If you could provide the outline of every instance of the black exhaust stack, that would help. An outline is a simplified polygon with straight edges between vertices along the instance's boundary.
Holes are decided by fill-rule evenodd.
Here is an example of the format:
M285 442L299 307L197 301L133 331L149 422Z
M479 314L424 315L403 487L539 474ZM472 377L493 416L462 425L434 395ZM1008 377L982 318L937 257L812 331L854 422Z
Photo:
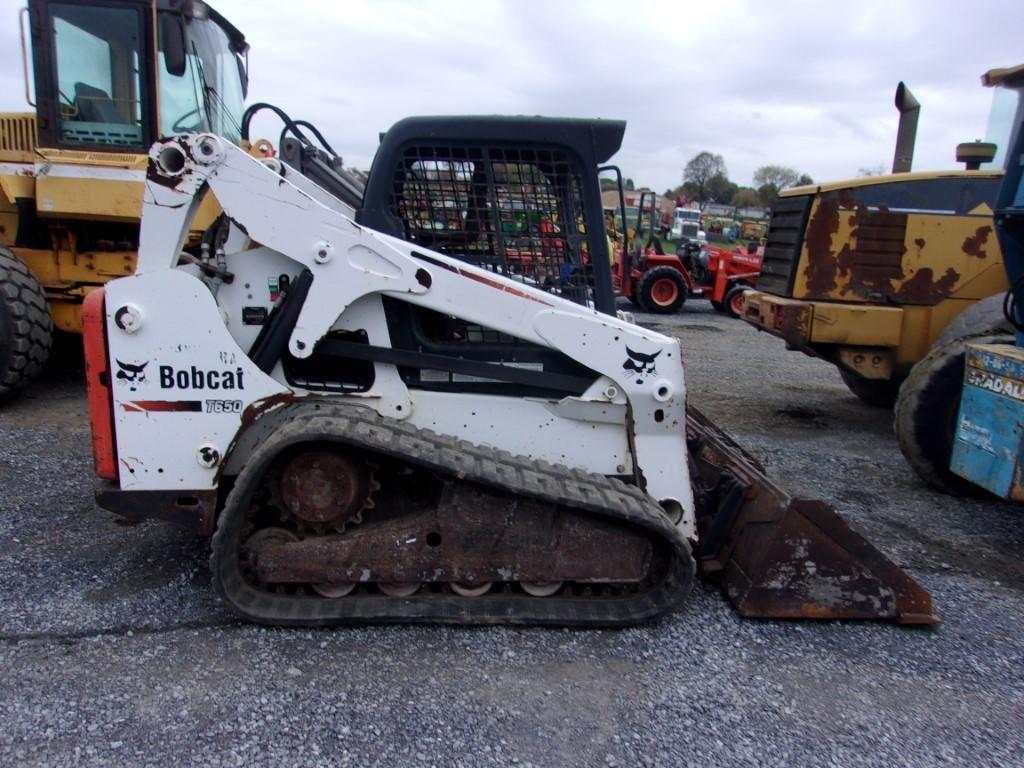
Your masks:
M911 171L920 107L919 103L905 84L901 81L897 87L895 95L895 105L900 113L900 117L892 173L907 172Z

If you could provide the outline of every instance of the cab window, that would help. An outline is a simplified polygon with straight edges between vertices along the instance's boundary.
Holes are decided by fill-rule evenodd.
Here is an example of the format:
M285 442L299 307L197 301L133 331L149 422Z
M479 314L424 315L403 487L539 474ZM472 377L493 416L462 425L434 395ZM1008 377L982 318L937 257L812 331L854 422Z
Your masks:
M141 19L139 10L124 8L84 7L58 4L53 6L53 45L56 61L59 113L59 132L61 145L104 145L138 147L143 144L141 53Z
M198 58L193 55L186 56L186 72L179 77L168 72L164 51L160 51L159 56L160 131L162 136L178 135L209 130L205 120L203 86Z
M171 29L161 24L159 38L159 72L160 134L164 136L211 131L235 143L241 140L240 122L244 109L244 90L238 58L224 30L210 20L183 19L181 31L185 48L184 70L178 75L168 70L166 50L170 41L164 39L164 34Z
M390 208L393 217L402 222L406 239L581 303L588 299L591 281L588 235L584 214L581 169L575 157L559 149L523 149L494 146L451 147L414 144L406 149L396 168Z

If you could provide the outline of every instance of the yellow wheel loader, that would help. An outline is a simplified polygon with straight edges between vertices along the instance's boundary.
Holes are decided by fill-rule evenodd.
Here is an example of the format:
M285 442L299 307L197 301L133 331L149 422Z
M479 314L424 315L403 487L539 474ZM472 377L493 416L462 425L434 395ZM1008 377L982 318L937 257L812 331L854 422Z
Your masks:
M35 108L33 113L0 114L0 402L28 384L47 360L53 329L79 334L83 298L112 278L132 274L136 265L147 150L157 138L207 130L259 153L268 153L268 142L247 142L251 116L263 108L275 109L287 125L281 136L295 162L316 162L323 173L338 181L340 158L313 150L306 131L330 148L316 129L301 120L302 128L277 109L261 103L245 110L247 47L243 34L201 0L31 0L19 16L27 102ZM200 211L186 245L197 252L200 235L220 212L211 202Z
M109 280L135 270L147 149L159 137L207 129L238 142L246 85L244 36L204 3L161 0L106 2L99 0L31 0L19 16L25 72L25 93L35 113L0 115L0 365L0 401L27 385L47 359L53 329L80 333L83 298ZM211 207L199 218L198 227L211 222L216 211Z
M998 86L989 127L990 141L959 144L956 159L966 165L966 170L922 173L910 173L919 104L901 82L895 97L901 120L892 174L785 190L772 209L764 258L755 291L746 293L743 320L786 341L787 347L833 362L850 391L867 404L889 408L898 402L897 431L904 454L923 478L945 491L964 486L948 470L963 368L963 347L951 348L967 336L1001 337L1010 331L1001 309L1007 286L1002 254L993 230L992 209L1004 171L979 169L983 162L1002 167L1021 78L1001 76L1021 69L990 71L982 81ZM954 383L943 395L953 411L933 409L934 395L917 396L929 377L915 366L930 356ZM929 353L940 346L946 350L931 357Z
M952 319L979 300L1007 289L998 244L992 234L991 211L1003 171L979 170L975 161L972 170L920 173L910 173L919 104L901 82L896 99L902 118L892 174L785 190L773 207L757 289L746 295L745 321L785 340L788 347L833 362L853 393L869 404L892 407L901 382Z

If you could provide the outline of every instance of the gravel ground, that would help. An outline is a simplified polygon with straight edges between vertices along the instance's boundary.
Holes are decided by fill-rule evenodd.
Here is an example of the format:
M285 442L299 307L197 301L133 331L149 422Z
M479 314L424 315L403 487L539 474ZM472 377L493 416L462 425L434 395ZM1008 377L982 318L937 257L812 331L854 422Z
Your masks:
M878 624L806 623L740 620L717 590L700 583L686 608L656 624L616 632L494 628L386 627L313 631L273 630L237 623L211 594L204 541L167 524L118 525L91 501L92 477L84 393L75 367L52 371L30 396L0 411L0 479L6 492L0 519L0 577L8 590L0 614L0 765L156 765L547 766L1024 765L1024 515L1010 504L946 498L923 487L905 465L891 433L890 414L862 405L846 391L833 367L783 349L782 343L693 301L682 316L637 318L683 340L691 400L759 458L790 492L824 498L930 589L944 624L933 630Z

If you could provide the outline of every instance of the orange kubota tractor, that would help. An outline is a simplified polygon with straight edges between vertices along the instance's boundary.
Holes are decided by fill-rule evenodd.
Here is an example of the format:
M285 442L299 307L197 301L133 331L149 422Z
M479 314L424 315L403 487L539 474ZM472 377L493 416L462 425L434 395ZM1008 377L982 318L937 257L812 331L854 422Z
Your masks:
M717 310L726 312L734 317L738 316L743 293L755 284L760 267L763 250L756 247L752 249L737 248L732 251L705 245L693 239L679 244L674 254L665 252L665 243L656 233L656 213L652 207L645 211L643 203L646 193L642 193L632 246L626 244L617 251L612 277L616 292L647 312L664 314L677 312L689 297L708 299Z

